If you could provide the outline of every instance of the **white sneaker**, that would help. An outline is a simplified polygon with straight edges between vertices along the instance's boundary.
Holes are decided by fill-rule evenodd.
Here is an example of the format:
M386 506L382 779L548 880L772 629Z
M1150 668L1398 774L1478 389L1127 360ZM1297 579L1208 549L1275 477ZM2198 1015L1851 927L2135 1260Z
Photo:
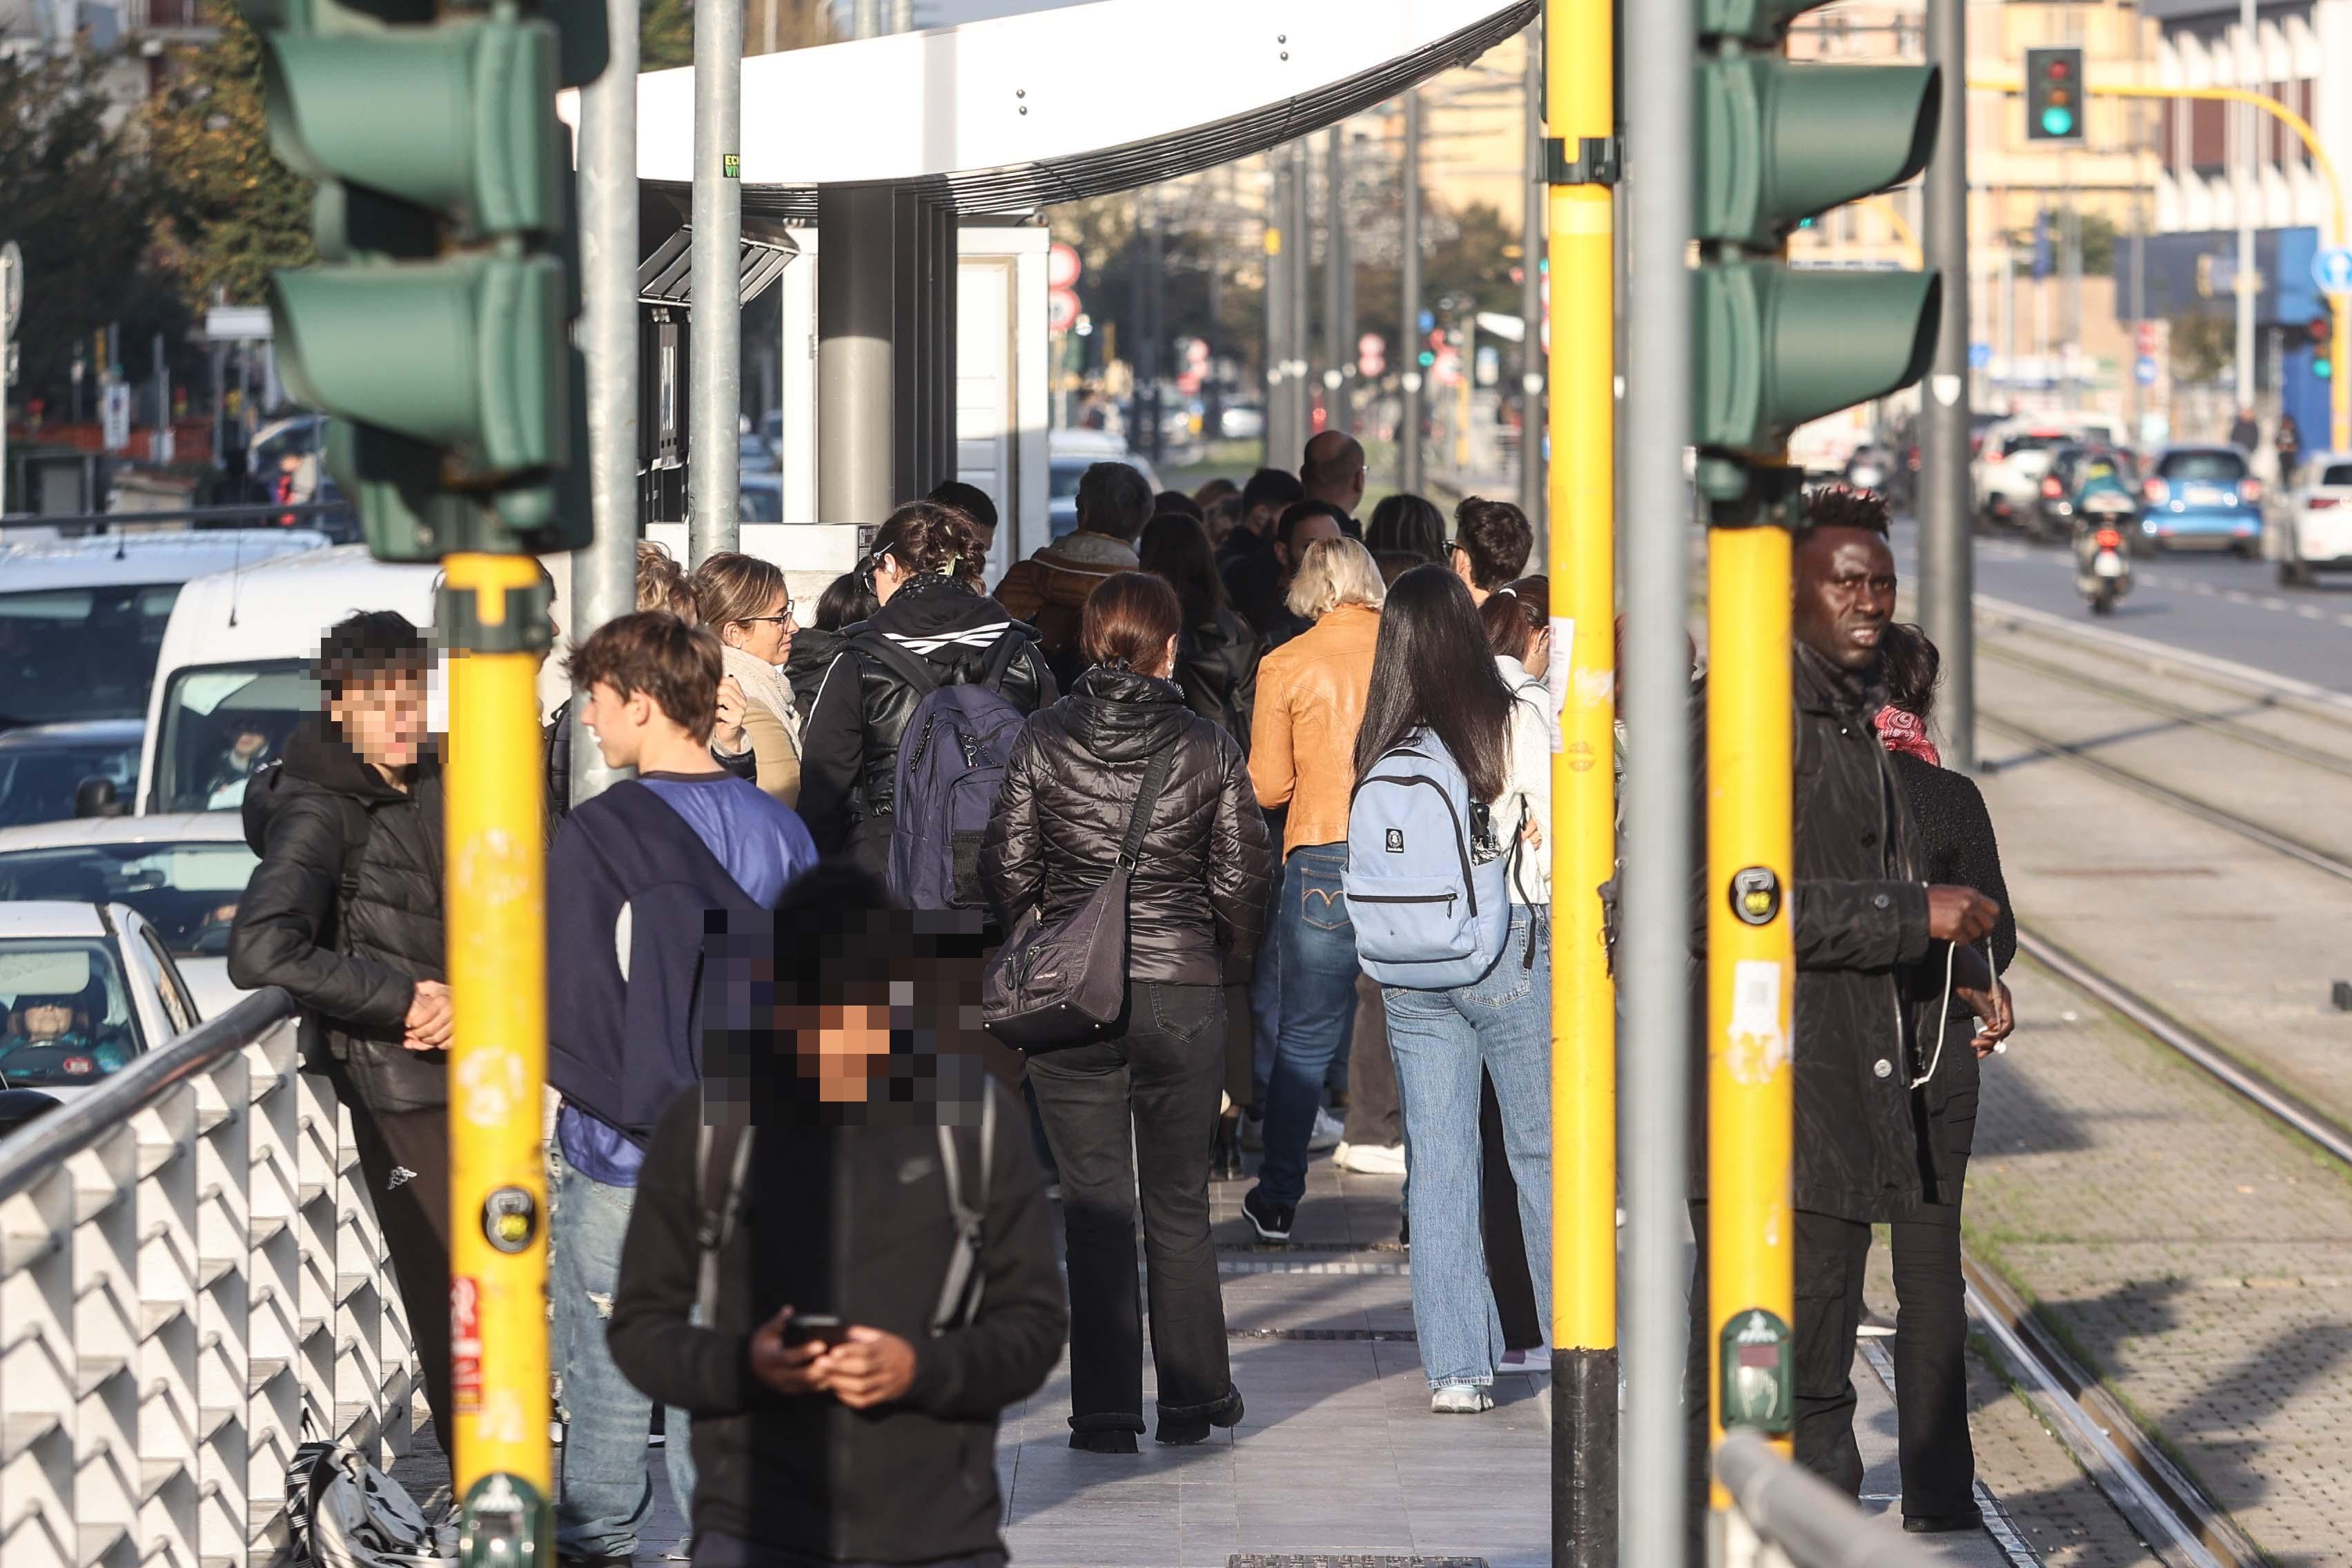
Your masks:
M1307 1147L1311 1152L1331 1151L1344 1140L1344 1126L1330 1116L1328 1110L1318 1108Z
M1483 1385L1465 1384L1448 1384L1433 1391L1431 1406L1433 1414L1474 1415L1486 1412L1495 1406L1490 1390Z
M1402 1176L1407 1169L1404 1151L1402 1144L1369 1145L1342 1141L1333 1152L1333 1163L1338 1168L1356 1173Z

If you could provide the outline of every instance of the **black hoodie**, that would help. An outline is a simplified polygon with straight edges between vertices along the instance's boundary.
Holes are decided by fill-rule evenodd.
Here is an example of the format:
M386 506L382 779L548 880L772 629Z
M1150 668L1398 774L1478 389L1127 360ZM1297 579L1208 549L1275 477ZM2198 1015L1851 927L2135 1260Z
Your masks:
M940 685L980 680L1002 638L1021 639L1003 680L1002 692L1024 715L1055 700L1055 680L1036 647L1033 629L961 581L932 574L910 579L867 621L842 629L843 647L826 673L803 730L799 812L824 855L847 852L876 875L887 875L898 756L902 735L927 690L916 690L898 669L858 646L879 638L933 665Z
M399 1043L416 980L446 978L443 910L444 824L439 764L428 752L404 792L385 782L319 719L305 720L289 740L284 763L259 772L247 787L242 811L247 842L262 858L238 904L227 956L228 977L241 988L280 985L315 1019L369 1106L379 1112L423 1110L446 1103L446 1053L409 1051Z

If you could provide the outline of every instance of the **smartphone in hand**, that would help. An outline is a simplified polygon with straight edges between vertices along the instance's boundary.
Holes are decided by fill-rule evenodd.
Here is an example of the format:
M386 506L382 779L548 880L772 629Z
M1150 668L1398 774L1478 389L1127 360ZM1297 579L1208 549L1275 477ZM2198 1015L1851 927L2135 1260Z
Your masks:
M782 1325L782 1337L785 1345L828 1344L839 1342L844 1336L845 1327L841 1319L835 1315L796 1312Z

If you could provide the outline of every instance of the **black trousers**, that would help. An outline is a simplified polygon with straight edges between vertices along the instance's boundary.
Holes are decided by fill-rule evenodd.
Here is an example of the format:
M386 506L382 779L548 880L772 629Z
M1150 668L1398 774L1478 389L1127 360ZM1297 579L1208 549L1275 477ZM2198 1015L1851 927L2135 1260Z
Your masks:
M1517 1185L1508 1165L1500 1109L1491 1077L1482 1074L1480 1121L1482 1167L1482 1224L1490 1287L1497 1307L1507 1351L1527 1351L1545 1343L1518 1209Z
M1897 1331L1894 1345L1904 1515L1909 1518L1962 1518L1975 1514L1973 1448L1968 1425L1969 1403L1965 1358L1968 1329L1961 1261L1960 1207L1925 1204L1915 1217L1895 1222L1891 1227L1893 1276L1897 1298Z
M356 1151L384 1240L416 1352L439 1446L446 1455L454 1450L454 1435L450 1427L450 1207L448 1114L446 1108L377 1112L345 1082L337 1083L352 1113Z
M1071 1311L1072 1426L1077 1430L1142 1430L1140 1309L1135 1258L1137 1199L1140 1196L1154 1357L1162 1417L1196 1418L1220 1412L1232 1391L1224 1316L1210 1224L1209 1166L1224 1067L1225 1001L1223 986L1132 984L1124 1031L1118 1037L1032 1056L1028 1070L1061 1175Z
M1798 1463L1854 1498L1860 1493L1864 1471L1853 1424L1857 1396L1851 1380L1864 1302L1864 1271L1873 1232L1869 1223L1799 1211L1795 1216L1793 1365L1794 1456ZM1711 1321L1705 1260L1708 1205L1701 1201L1690 1205L1700 1260L1692 1289L1691 1333L1685 1382L1695 1529L1706 1515L1708 1471Z

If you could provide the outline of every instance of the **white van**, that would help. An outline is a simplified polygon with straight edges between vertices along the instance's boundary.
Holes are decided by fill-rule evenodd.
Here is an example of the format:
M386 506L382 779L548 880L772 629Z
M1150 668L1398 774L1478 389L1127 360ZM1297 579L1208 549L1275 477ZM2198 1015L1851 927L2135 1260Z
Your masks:
M138 815L237 808L242 797L242 772L224 765L239 734L250 730L266 740L265 758L279 753L297 723L320 706L310 669L322 634L334 624L362 611L394 610L427 631L434 623L435 565L390 564L373 560L362 546L349 545L278 558L239 571L224 572L193 581L182 591L164 631L149 702L139 777Z
M316 531L275 528L109 534L16 542L0 548L0 726L145 717L165 627L185 584L208 574L324 549L329 542Z

